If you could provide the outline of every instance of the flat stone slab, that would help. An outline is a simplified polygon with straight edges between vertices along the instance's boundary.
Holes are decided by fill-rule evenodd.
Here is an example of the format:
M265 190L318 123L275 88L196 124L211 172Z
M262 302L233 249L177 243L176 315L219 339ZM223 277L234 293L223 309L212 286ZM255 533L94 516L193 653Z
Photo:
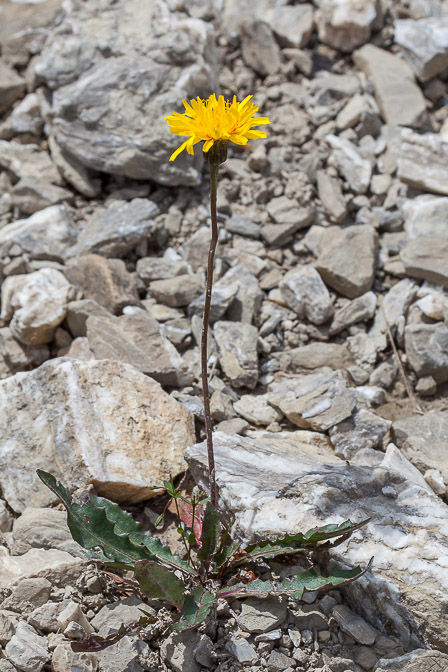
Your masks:
M416 648L424 646L424 642L448 653L448 625L445 614L448 585L448 507L438 497L390 467L348 465L342 460L334 462L303 451L300 445L288 440L275 442L257 440L216 432L214 436L217 480L221 506L235 513L235 531L245 540L275 537L330 523L339 523L349 518L356 522L371 517L371 521L342 545L331 551L332 562L344 566L365 565L374 556L372 571L346 588L368 622L381 631L392 626L403 642ZM187 449L186 458L198 483L206 488L206 446L204 441Z

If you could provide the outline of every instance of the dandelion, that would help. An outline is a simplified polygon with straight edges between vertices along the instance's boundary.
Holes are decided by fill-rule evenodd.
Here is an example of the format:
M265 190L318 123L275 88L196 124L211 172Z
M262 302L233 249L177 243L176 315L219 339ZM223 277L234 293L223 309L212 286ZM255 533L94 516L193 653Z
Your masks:
M235 95L231 102L220 95L218 99L214 93L207 100L193 99L188 103L184 99L185 114L175 113L164 118L169 123L171 133L188 138L170 157L170 161L174 161L185 148L190 155L194 154L194 145L202 141L204 142L203 150L206 154L216 143L226 147L229 141L239 145L246 145L249 139L267 138L265 131L253 130L252 127L271 123L267 117L253 117L259 108L251 102L252 95L247 96L243 101L238 103Z
M217 498L214 456L208 375L207 343L213 280L214 259L218 240L217 205L217 190L219 166L227 159L227 146L229 141L239 145L246 145L249 139L267 138L265 131L253 130L253 127L271 123L267 117L253 117L259 108L251 102L252 95L247 96L242 102L237 102L236 95L231 102L220 95L218 99L214 93L206 101L200 98L192 99L189 104L184 100L185 114L175 113L164 118L170 126L171 134L189 138L170 156L170 161L174 161L185 148L190 155L194 154L194 145L204 141L203 151L210 167L210 199L211 221L211 238L208 257L201 343L201 371L205 425L208 459L208 475L211 505L217 508Z

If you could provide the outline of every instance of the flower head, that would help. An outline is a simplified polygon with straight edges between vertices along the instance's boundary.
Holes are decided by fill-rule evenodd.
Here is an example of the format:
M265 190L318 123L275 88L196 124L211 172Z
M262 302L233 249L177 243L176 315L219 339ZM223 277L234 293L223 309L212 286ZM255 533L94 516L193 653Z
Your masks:
M169 123L171 133L188 138L170 157L170 162L174 160L185 148L190 155L194 154L193 146L199 142L204 141L203 150L206 154L217 141L232 142L239 145L246 145L249 139L260 138L266 138L266 132L251 129L252 127L270 123L267 117L253 117L259 109L251 101L252 95L247 96L243 101L238 103L235 95L232 101L226 100L222 95L217 99L214 93L206 101L199 98L193 99L188 104L184 99L185 114L175 113L164 118Z

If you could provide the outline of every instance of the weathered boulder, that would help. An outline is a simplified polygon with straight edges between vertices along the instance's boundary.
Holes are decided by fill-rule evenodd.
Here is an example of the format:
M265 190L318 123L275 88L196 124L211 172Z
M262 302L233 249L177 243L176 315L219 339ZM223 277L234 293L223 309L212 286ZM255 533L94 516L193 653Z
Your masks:
M184 469L183 450L195 440L191 414L162 390L159 384L128 365L114 361L96 361L82 362L70 359L57 359L46 363L35 371L18 374L0 383L0 483L5 499L16 512L23 511L27 506L42 507L54 501L54 496L38 479L35 469L40 468L51 472L67 487L72 489L93 483L99 493L116 501L140 501L154 495L151 485L162 485L163 479Z

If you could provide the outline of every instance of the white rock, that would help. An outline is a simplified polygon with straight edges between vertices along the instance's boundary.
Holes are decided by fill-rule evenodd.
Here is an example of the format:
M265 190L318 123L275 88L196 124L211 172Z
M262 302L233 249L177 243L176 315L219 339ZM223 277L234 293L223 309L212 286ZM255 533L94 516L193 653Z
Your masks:
M38 95L34 93L30 93L15 107L11 115L11 122L13 133L29 133L40 134L44 122L42 117L39 99Z
M57 617L57 622L61 630L65 630L70 622L74 622L78 624L89 634L95 632L94 627L90 624L82 610L80 604L71 601Z
M49 471L71 489L93 483L99 493L116 501L139 501L155 495L151 485L163 486L163 480L184 470L183 450L195 439L193 424L189 411L164 392L158 383L128 365L108 360L82 362L66 358L51 360L33 372L21 373L0 382L0 484L5 498L15 511L22 511L27 506L46 506L55 498L34 473L37 467Z
M279 286L286 303L301 318L305 317L315 324L320 325L328 321L334 315L334 310L330 294L326 286L318 272L310 263L303 265L299 265L286 273Z
M284 416L275 409L268 403L266 395L243 395L238 401L234 402L233 407L238 414L249 422L259 425L268 425L273 422L279 421Z
M414 648L424 646L424 641L443 651L447 650L448 624L444 617L448 584L448 507L437 496L411 482L401 473L381 467L346 466L345 461L332 462L287 446L228 435L218 432L214 435L217 479L222 507L234 511L236 518L235 529L242 539L267 538L302 531L331 522L338 523L349 518L356 521L372 517L370 522L341 546L330 551L334 561L343 566L364 565L375 555L371 572L345 589L369 622L381 627L393 624L402 641ZM186 457L196 479L202 485L206 484L206 442L187 449ZM423 625L424 639L419 629Z
M45 664L49 661L51 657L48 650L48 641L46 637L41 636L29 625L22 621L19 623L15 634L8 643L5 648L5 653L9 661L11 662L23 672L40 672Z
M370 36L372 25L377 17L377 3L373 0L320 0L319 4L320 10L317 14L317 19L319 39L332 47L345 52L350 52L367 41Z
M15 275L7 277L1 287L2 308L0 318L7 321L11 320L9 326L14 337L22 343L32 345L40 345L51 342L57 327L61 324L65 317L68 302L74 298L74 288L60 271L52 268L44 268L38 271L25 275Z
M429 193L410 199L405 200L401 207L401 210L405 221L404 227L409 239L416 239L429 236L444 239L448 239L448 229L447 225L448 213L448 197L430 195Z
M432 78L443 71L448 65L448 16L437 17L433 16L415 21L408 19L397 19L394 24L394 42L400 46L419 79L424 82Z
M18 556L8 556L0 557L0 590L9 589L23 579L39 577L45 578L57 586L65 586L76 580L79 575L83 560L74 557L67 552L54 549L32 549L25 554Z
M342 174L348 181L352 190L357 193L365 193L370 183L372 171L372 167L369 161L363 158L354 144L345 138L330 134L324 137L333 150L333 155Z
M313 12L313 8L311 4L302 4L293 6L278 6L271 10L267 14L267 21L282 47L289 47L302 48L306 46L312 33L314 23Z
M393 470L403 475L412 483L427 490L428 492L432 492L431 488L419 470L408 460L394 443L389 443L386 449L386 452L381 463L382 467Z
M436 494L442 496L446 494L447 490L447 486L445 483L442 475L438 469L428 469L424 474L424 479Z
M403 128L400 132L401 141L398 149L397 170L398 177L404 182L422 190L444 195L448 195L448 143L443 141L439 134L427 133L420 135L407 128Z
M53 205L37 212L26 219L17 220L5 226L0 229L0 244L10 241L16 241L24 251L34 254L42 250L51 252L52 256L59 254L63 259L64 251L69 244L74 234L68 215L67 210L64 205Z

